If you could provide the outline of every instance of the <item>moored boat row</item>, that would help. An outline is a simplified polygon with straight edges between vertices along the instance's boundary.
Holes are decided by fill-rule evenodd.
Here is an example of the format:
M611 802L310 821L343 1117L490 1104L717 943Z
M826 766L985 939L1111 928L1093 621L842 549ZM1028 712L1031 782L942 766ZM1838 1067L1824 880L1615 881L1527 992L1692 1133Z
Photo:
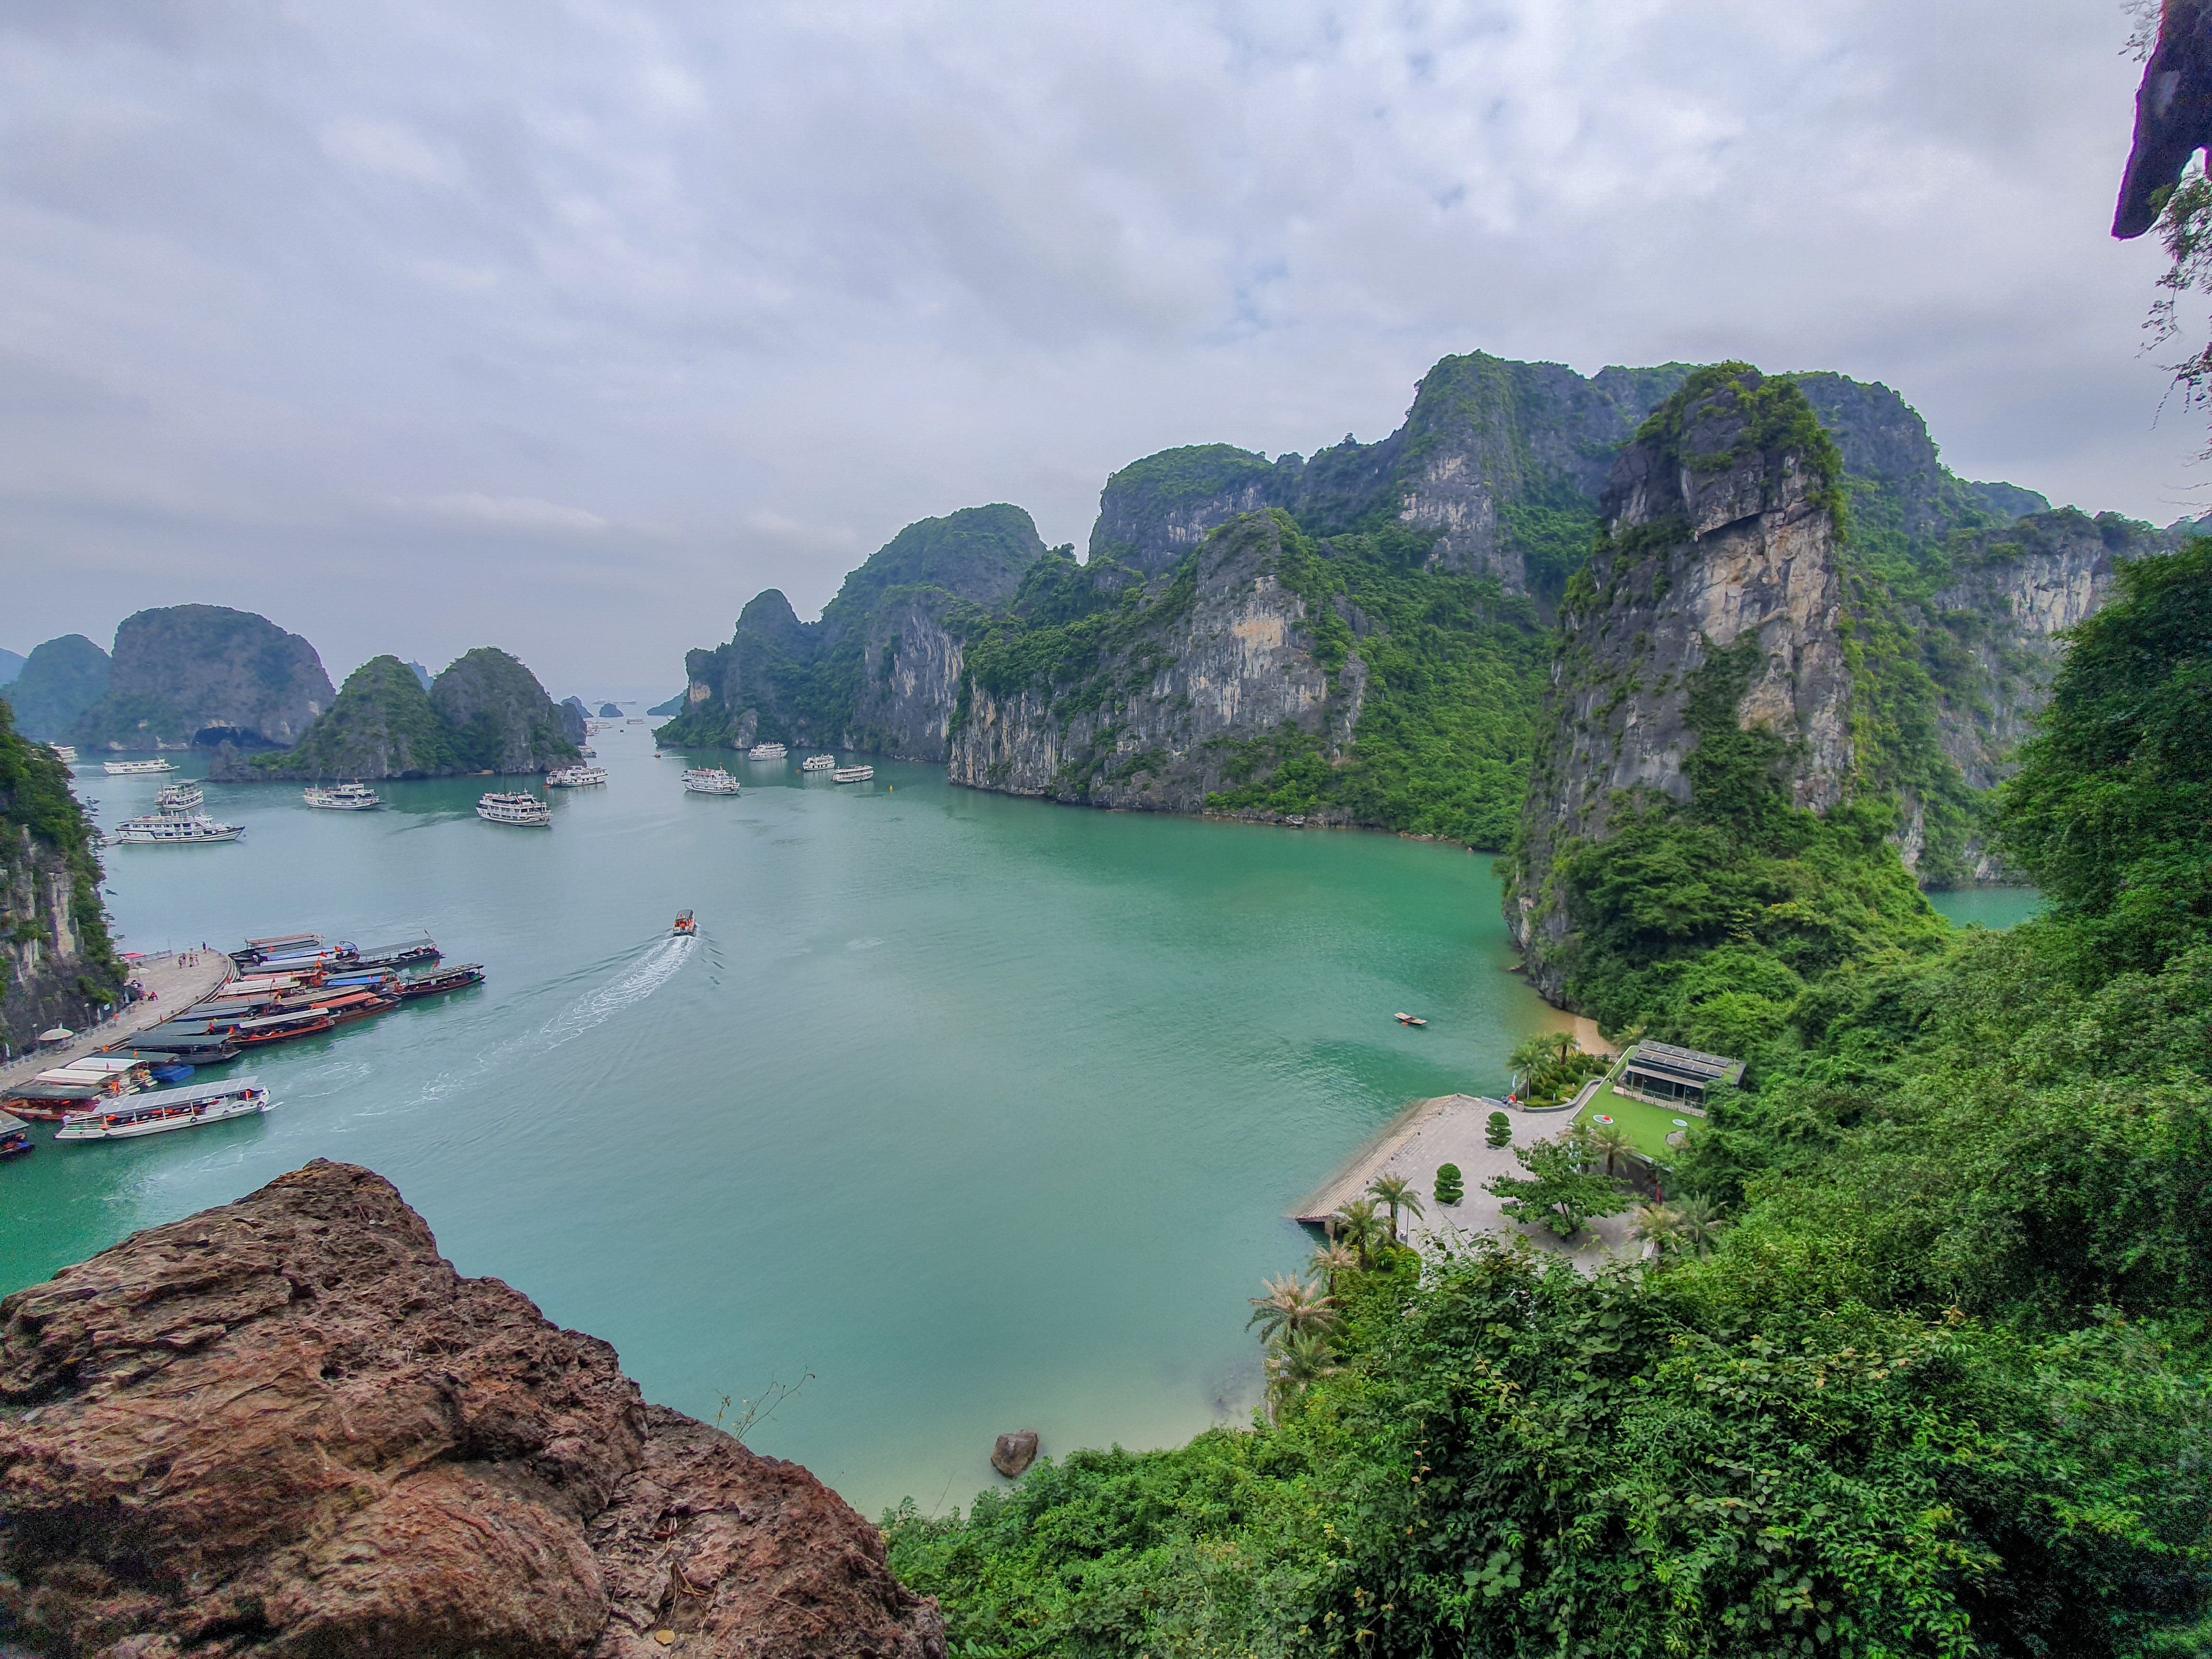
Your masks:
M255 939L231 955L240 971L191 1008L99 1053L76 1057L0 1092L0 1159L30 1148L27 1132L17 1146L6 1124L40 1119L64 1126L56 1139L122 1139L267 1109L250 1101L255 1079L210 1080L195 1074L236 1060L245 1051L325 1034L414 1001L484 982L484 969L475 963L441 964L436 944L424 934L365 950L312 933Z

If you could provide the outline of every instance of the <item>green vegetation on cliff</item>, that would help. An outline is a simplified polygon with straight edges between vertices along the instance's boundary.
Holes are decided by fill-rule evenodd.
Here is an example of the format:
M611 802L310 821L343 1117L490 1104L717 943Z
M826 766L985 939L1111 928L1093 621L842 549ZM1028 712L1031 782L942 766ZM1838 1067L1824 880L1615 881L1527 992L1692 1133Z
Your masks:
M1832 830L1777 798L1762 734L1730 732L1732 659L1717 662L1698 701L1711 735L1700 808L1655 816L1635 860L1611 863L1603 933L1615 1017L1686 1036L1729 988L1760 1005L1729 1026L1750 1066L1741 1089L1718 1091L1667 1184L1734 1219L1706 1255L1682 1252L1584 1277L1558 1259L1495 1246L1332 1267L1331 1331L1277 1372L1271 1416L1166 1452L1080 1452L944 1519L903 1509L885 1517L895 1571L944 1604L956 1650L980 1654L1569 1655L2181 1655L2212 1643L2211 1190L2203 1178L2212 1133L2206 764L2185 736L2203 703L2208 552L2200 547L2134 565L2120 600L2081 634L2006 813L2012 855L2060 898L2052 915L2003 935L1934 930L1878 825L1847 809ZM1811 861L1844 896L1826 896L1772 866ZM1702 890L1744 868L1734 915ZM1678 894L1696 931L1661 954Z
M1658 1035L1710 1051L1739 1054L1781 1030L1805 987L1836 967L1934 950L1947 934L1886 838L1896 825L1893 808L1873 798L1847 800L1819 815L1793 807L1784 776L1784 744L1767 729L1739 727L1735 709L1761 658L1759 637L1748 630L1690 678L1689 720L1699 740L1683 762L1691 792L1686 805L1655 792L1613 817L1607 839L1571 848L1553 866L1552 902L1565 905L1578 942L1566 981L1569 998L1612 1030L1644 1022Z
M94 826L70 791L69 770L47 747L17 732L9 705L0 700L0 1030L18 1048L57 1018L80 1021L87 1006L119 1001L125 975L107 930L98 885L101 878Z
M462 769L448 723L438 714L412 667L388 653L369 660L349 675L329 708L290 752L254 757L254 770L264 775L336 779L432 776Z
M1214 796L1208 805L1225 811L1255 807L1290 814L1340 808L1355 823L1488 848L1504 847L1511 835L1525 787L1545 654L1533 606L1525 599L1506 599L1495 579L1448 574L1425 566L1429 538L1396 526L1316 541L1286 526L1278 576L1304 600L1320 660L1335 673L1355 650L1368 670L1364 697L1348 755L1337 765L1327 761L1315 734L1289 732L1252 746L1254 781Z

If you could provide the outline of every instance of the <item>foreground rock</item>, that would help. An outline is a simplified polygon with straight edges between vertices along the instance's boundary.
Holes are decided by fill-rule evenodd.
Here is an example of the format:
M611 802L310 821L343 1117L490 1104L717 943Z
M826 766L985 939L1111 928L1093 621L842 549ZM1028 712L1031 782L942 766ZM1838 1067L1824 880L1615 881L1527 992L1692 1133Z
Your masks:
M990 1462L1000 1474L1010 1479L1017 1478L1030 1467L1036 1456L1039 1446L1039 1436L1036 1431L1025 1430L997 1436Z
M877 1531L800 1467L759 1456L708 1426L642 1402L608 1344L551 1326L528 1299L498 1280L460 1279L392 1185L365 1169L319 1161L234 1204L155 1230L0 1302L0 1639L87 1656L378 1654L621 1659L657 1654L939 1657L946 1650L938 1609L892 1579Z

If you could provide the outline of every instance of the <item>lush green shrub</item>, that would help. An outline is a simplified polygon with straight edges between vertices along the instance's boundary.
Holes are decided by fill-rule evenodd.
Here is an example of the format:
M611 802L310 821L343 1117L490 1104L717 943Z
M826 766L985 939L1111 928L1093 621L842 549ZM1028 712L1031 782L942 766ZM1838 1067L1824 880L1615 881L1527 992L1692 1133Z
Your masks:
M1455 1206L1464 1200L1465 1190L1462 1173L1455 1164L1446 1163L1439 1166L1434 1178L1433 1194L1437 1203L1444 1206Z
M1512 1137L1511 1121L1507 1114L1502 1110L1494 1110L1487 1116L1486 1127L1486 1142L1492 1148L1502 1147L1509 1144Z

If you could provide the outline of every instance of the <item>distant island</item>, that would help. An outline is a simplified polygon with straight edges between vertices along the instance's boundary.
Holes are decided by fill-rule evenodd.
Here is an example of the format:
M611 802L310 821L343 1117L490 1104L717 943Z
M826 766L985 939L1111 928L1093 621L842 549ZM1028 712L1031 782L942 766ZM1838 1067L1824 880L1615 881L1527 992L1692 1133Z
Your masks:
M424 778L483 772L538 774L578 758L578 744L567 729L570 720L581 720L580 707L556 707L528 667L507 652L487 647L472 649L436 677L426 691L412 665L391 654L374 658L350 674L331 705L289 751L247 757L229 747L219 751L209 775L216 781Z

